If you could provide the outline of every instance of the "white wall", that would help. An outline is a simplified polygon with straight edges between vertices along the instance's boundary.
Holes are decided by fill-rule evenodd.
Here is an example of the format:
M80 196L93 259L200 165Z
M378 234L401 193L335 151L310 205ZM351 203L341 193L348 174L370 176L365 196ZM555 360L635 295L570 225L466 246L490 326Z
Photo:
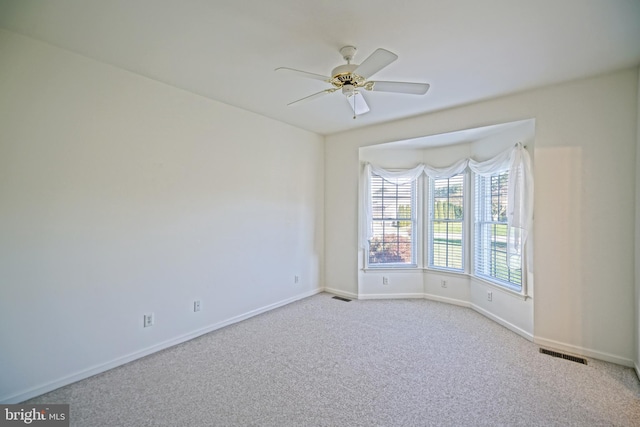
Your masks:
M233 321L320 291L323 280L324 143L320 136L165 85L6 31L0 33L0 288L0 402L16 402L181 341ZM142 328L143 313L155 313L155 326ZM193 313L193 300L202 300L202 312Z
M640 379L640 72L639 74L638 87L636 109L637 107L637 134L636 157L636 203L635 207L636 211L635 250L635 324L636 331L635 336L635 370Z
M532 118L536 119L534 170L536 184L534 220L535 297L533 330L537 342L560 349L632 366L634 357L634 235L635 213L634 195L635 170L638 69L629 69L603 76L576 81L404 120L366 128L327 137L325 150L326 174L325 222L326 286L357 295L358 262L357 227L358 157L359 147Z

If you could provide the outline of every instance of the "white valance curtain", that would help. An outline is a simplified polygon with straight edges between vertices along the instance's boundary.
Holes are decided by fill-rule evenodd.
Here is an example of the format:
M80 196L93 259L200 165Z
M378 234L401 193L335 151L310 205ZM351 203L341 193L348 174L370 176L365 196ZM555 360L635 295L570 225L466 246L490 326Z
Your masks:
M428 176L435 179L442 178L448 178L454 176L463 172L467 168L469 161L468 159L463 159L459 161L448 167L441 168L437 168L426 165L424 166L425 174Z
M489 176L500 172L509 171L507 210L507 220L511 231L508 244L510 268L519 268L525 243L531 226L533 214L533 181L529 154L520 142L513 148L505 151L490 159L480 162L470 159L463 159L448 167L438 168L423 164L419 165L412 169L400 171L389 171L369 163L365 163L363 182L363 214L360 241L361 247L365 248L368 241L373 237L371 228L372 210L370 196L370 177L372 172L393 184L400 185L409 184L417 179L423 173L432 178L448 178L463 172L467 167L477 174L483 176Z

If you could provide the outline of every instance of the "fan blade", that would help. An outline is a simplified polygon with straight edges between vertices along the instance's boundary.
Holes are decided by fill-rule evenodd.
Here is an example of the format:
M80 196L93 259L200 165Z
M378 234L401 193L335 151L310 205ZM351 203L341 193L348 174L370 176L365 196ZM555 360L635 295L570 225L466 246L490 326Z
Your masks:
M302 77L320 80L325 82L329 82L332 78L317 74L285 67L280 67L275 69L275 71L282 71Z
M398 57L397 55L385 49L380 48L375 51L352 72L363 77L368 78L395 61Z
M347 99L355 115L361 115L366 113L370 111L370 109L367 104L364 98L360 92L356 91L351 95L347 96Z
M390 92L407 94L424 95L429 89L431 85L424 83L398 82L380 81L373 81L373 86L372 91L386 92Z
M305 97L289 103L288 106L295 104L303 103L317 98L321 96L329 93L333 93L333 92L338 89L334 88L330 88L332 89L327 89L322 91Z

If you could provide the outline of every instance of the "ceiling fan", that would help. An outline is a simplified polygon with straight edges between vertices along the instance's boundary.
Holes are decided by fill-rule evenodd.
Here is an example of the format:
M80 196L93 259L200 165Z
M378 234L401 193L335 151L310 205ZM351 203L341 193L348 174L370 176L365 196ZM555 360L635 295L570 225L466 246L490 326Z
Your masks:
M369 78L396 60L398 56L390 51L380 48L375 51L359 65L350 63L358 50L353 46L345 46L340 49L340 53L348 64L341 65L333 69L330 77L286 67L279 67L274 71L285 72L299 76L323 81L332 85L332 87L289 103L291 105L309 101L330 93L340 90L345 96L354 112L354 119L359 115L367 113L370 109L361 93L361 89L377 92L389 92L406 94L423 95L428 91L430 85L425 83L400 82L388 81L370 81Z

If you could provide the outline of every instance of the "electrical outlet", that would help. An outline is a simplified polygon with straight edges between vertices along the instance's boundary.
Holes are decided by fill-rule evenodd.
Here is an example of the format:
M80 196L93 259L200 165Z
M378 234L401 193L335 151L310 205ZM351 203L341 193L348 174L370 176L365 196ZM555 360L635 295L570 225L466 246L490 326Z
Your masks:
M383 285L388 285L389 283L388 277L387 276L383 276L383 280L382 281Z
M487 299L488 301L492 301L492 292L488 291L490 292L487 292Z
M201 301L199 300L195 300L193 306L194 312L199 312L201 309Z
M150 314L145 314L143 320L143 325L145 328L148 327L153 326L154 322L154 317L153 313L148 313Z
M294 283L297 284L299 283L299 277L300 276L296 275L294 277Z
M443 288L447 288L447 281L445 280L441 280L441 287Z

